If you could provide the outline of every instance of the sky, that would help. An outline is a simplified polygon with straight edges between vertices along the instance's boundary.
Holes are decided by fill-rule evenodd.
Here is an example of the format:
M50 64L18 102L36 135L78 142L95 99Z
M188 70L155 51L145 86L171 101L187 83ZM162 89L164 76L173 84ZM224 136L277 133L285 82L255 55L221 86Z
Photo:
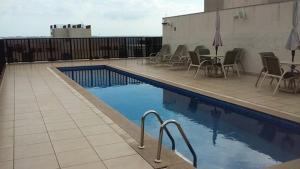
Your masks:
M191 13L200 12L204 10L204 4L203 0L0 0L0 37L13 36L50 36L50 25L57 24L83 24L92 26L92 36L162 36L162 27L161 23L163 17L179 15Z

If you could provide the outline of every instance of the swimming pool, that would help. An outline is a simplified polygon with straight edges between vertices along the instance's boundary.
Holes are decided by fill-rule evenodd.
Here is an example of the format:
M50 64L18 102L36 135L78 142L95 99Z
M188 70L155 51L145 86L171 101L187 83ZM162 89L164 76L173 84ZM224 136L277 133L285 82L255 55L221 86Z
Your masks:
M121 113L135 124L140 125L140 119L144 112L148 110L153 109L159 112L163 120L174 119L181 124L197 154L199 168L210 169L259 169L283 162L295 159L300 158L300 125L295 123L277 118L232 104L221 101L192 92L116 69L108 66L90 66L86 67L80 67L58 68L72 79L96 96ZM192 156L174 126L168 127L176 141L176 150L192 161ZM158 138L159 125L155 118L149 118L145 125L146 132L155 138ZM165 136L164 145L170 147L171 143Z

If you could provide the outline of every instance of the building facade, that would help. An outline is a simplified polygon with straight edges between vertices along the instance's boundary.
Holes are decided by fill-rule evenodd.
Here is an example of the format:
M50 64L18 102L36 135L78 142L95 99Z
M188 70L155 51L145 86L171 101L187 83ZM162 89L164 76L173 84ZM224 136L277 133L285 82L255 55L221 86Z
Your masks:
M218 9L225 9L241 7L256 5L265 4L276 3L281 2L292 1L290 0L205 0L205 11L214 11Z
M244 56L242 57L242 61L245 71L249 73L258 73L262 67L259 55L260 52L274 52L279 59L283 61L291 61L291 52L285 48L286 43L292 27L292 21L293 1L287 1L289 2L274 3L270 3L262 5L255 5L239 8L233 8L224 10L220 10L221 34L223 41L223 46L219 48L219 52L222 56L228 51L234 48L244 48ZM170 44L172 54L178 45L183 44L187 46L189 50L193 51L197 45L203 45L210 49L211 53L214 53L213 40L215 30L216 12L213 11L164 18L164 22L170 23L163 25L163 44ZM300 61L300 52L296 51L295 61Z
M50 26L51 36L55 38L86 38L91 37L91 26L89 25L84 25L80 24L74 25L69 24L67 25L52 25Z

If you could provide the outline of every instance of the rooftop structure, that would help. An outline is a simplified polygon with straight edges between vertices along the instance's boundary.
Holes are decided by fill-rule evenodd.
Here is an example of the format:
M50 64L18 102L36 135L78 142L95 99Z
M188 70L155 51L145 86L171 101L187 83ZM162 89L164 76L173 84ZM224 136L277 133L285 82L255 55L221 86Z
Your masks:
M51 36L55 38L78 38L87 37L91 37L91 25L85 25L79 24L71 25L73 24L68 24L66 25L52 25L50 26Z
M205 0L205 11L214 11L218 9L225 9L241 7L249 6L254 5L267 4L281 2L291 1L289 0L250 0L252 1L246 0Z

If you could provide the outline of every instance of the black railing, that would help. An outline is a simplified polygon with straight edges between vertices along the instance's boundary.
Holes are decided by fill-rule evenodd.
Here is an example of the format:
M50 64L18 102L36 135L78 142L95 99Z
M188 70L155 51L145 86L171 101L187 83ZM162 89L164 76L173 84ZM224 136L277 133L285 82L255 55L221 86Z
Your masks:
M154 52L158 52L160 50L162 43L162 37L93 37L91 38L34 38L12 39L4 39L3 42L4 43L0 50L3 48L5 57L7 58L7 63L22 62L47 61L65 60L88 59L111 58L145 57Z
M0 86L1 84L2 78L4 74L3 74L5 69L6 63L5 57L4 44L4 40L1 40L0 38Z

